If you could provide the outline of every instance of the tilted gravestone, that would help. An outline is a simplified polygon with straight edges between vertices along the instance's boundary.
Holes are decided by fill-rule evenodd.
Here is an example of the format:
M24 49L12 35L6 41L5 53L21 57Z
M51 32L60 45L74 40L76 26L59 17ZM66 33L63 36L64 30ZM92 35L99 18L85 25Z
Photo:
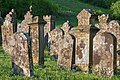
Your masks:
M23 33L19 32L14 33L11 37L10 42L11 53L12 57L12 66L13 74L20 75L24 75L29 77L34 75L33 70L32 60L32 56L30 42L30 36L29 38L28 34Z
M10 47L9 42L10 38L13 34L13 24L11 23L12 17L11 18L12 12L8 12L10 13L6 15L5 20L2 26L1 25L2 35L3 48L6 53L10 53Z
M31 14L32 10L32 6L30 6L30 11L27 12L24 16L24 20L22 21L20 26L17 26L17 32L20 32L29 33L29 27L28 23L32 22L33 15Z
M58 56L59 46L59 40L62 38L63 34L62 30L57 28L54 29L50 32L48 33L50 46L50 55L54 57L57 57Z
M115 74L116 72L117 65L116 64L116 40L115 36L110 33L103 31L105 30L100 30L96 35L93 40L93 69L97 75L98 74L104 76L111 76Z
M74 53L73 55L74 51L73 53L74 49L73 51L74 47L74 39L73 38L68 32L71 26L70 26L68 22L67 22L63 24L62 28L64 32L64 35L61 39L60 37L59 43L59 47L58 58L58 64L61 68L62 67L66 68L71 69L73 60L73 57Z
M78 21L78 26L76 28L72 28L70 31L70 35L71 33L75 38L75 65L79 67L82 71L89 71L90 61L91 63L90 58L91 60L90 56L91 48L90 50L91 43L92 39L91 41L91 35L90 37L91 31L92 30L90 30L92 26L89 24L92 24L92 20L90 19L94 19L95 15L93 11L92 13L92 11L88 9L89 10L84 9L77 15Z

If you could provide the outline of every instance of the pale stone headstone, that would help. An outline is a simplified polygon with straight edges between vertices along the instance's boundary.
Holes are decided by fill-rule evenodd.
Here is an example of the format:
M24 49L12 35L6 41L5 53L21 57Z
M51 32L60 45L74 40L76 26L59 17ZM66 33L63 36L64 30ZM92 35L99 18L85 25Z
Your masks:
M73 53L74 45L74 40L72 36L68 33L70 29L71 25L70 27L69 22L65 22L61 28L62 29L64 33L63 37L59 39L59 46L58 59L58 64L60 67L64 67L70 69L71 69L72 65L74 52Z
M49 50L50 44L48 42L48 32L53 31L51 30L55 29L55 16L49 15L45 15L47 16L43 16L44 21L46 21L46 24L44 26L44 40L45 44L44 42L45 48L47 45L49 51L50 49Z
M34 17L32 22L30 24L29 22L30 28L30 33L31 43L32 51L33 63L38 63L39 57L39 42L38 29L39 25L38 21L38 17L36 17L38 16Z
M50 55L53 56L57 57L59 49L59 40L62 38L63 34L62 30L57 28L54 29L50 32L48 33L50 46Z
M120 50L120 22L116 20L113 20L109 22L109 33L110 31L113 35L114 33L114 37L115 35L117 39L117 50Z
M10 44L10 45L12 57L12 66L13 74L20 75L24 75L29 77L34 75L33 70L31 51L30 47L31 49L30 42L30 36L29 38L28 34L23 33L19 32L14 33L11 37Z
M83 9L77 16L78 20L78 26L76 28L72 28L70 31L70 35L71 33L75 38L75 65L79 67L81 70L86 72L86 71L88 72L89 71L89 67L91 63L90 63L89 59L90 61L90 53L91 51L90 46L92 46L91 43L92 42L91 35L92 32L91 31L92 27L91 29L92 26L90 25L93 24L91 19L94 19L95 13L90 10Z
M12 13L13 12L8 12L10 13L6 15L5 20L2 26L1 25L2 35L3 48L5 52L6 53L10 53L10 45L9 44L10 38L13 34L13 24L11 23L12 17L10 16Z
M93 70L98 74L104 76L111 76L115 74L116 72L116 65L117 67L116 62L116 40L115 36L109 33L102 30L100 30L96 35L93 40Z

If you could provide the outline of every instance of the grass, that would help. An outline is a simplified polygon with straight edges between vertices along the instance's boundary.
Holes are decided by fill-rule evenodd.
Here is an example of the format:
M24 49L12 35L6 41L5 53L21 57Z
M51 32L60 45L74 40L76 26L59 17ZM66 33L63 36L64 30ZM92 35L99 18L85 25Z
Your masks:
M63 69L62 69L57 66L57 63L54 59L54 61L50 59L50 58L49 54L47 50L45 50L45 66L47 67L43 68L42 68L38 65L34 65L34 72L35 76L33 77L29 77L31 78L24 76L12 75L12 68L11 59L10 55L6 54L8 55L4 55L3 50L4 49L0 48L0 80L120 80L120 71L119 74L116 76L111 77L113 78L107 78L99 76L97 76L94 74L86 74L82 72L79 71L75 72L71 70Z

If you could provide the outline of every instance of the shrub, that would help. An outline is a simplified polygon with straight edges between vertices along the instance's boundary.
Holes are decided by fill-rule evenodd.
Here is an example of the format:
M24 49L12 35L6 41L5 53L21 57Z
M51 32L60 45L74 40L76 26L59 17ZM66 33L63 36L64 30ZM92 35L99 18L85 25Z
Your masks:
M110 12L111 12L113 16L120 18L120 1L116 1L116 2L112 4L110 8Z

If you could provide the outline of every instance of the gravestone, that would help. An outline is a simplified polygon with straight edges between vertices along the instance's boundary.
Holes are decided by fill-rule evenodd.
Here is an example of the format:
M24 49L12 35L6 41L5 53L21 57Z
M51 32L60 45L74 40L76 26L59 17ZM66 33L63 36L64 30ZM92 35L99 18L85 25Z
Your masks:
M117 40L117 50L120 50L120 22L115 20L113 20L109 22L109 32L110 32L116 36Z
M91 63L90 64L91 60L90 62L91 59L90 54L91 50L90 46L92 46L91 43L92 43L91 36L92 31L91 33L91 26L92 28L91 24L93 24L92 20L93 21L95 17L94 11L93 13L90 9L84 9L77 15L78 21L78 26L76 28L72 28L70 31L70 35L71 33L75 38L75 65L79 67L82 71L88 72L89 71L89 67Z
M31 23L32 21L32 17L34 16L30 13L32 13L32 6L30 6L30 10L28 11L27 12L24 16L24 20L22 21L20 26L17 27L17 31L27 33L29 33L29 27L28 23Z
M60 28L62 28L64 32L64 36L61 38L60 38L59 42L59 46L58 59L58 64L60 67L64 67L70 69L71 69L73 60L74 53L73 55L74 51L73 53L74 49L73 51L74 47L74 39L73 38L68 32L70 28L70 26L68 22L67 22L65 23L64 23L62 27Z
M32 43L31 42L32 47L32 51L33 55L32 53L33 60L33 63L37 63L43 67L44 65L44 26L45 22L42 18L41 20L38 16L35 16L32 21L32 22L29 23L30 27L30 35Z
M55 16L49 15L45 15L47 16L43 16L44 21L46 21L46 24L44 26L44 43L45 41L44 46L45 44L44 48L45 47L47 46L49 51L50 51L50 44L48 42L48 32L53 31L51 30L55 29Z
M10 42L11 53L12 57L12 66L13 74L20 75L24 75L29 77L34 75L33 71L32 58L31 50L30 41L30 36L29 38L28 34L23 33L19 32L14 33L11 37Z
M54 29L48 33L50 46L50 55L56 58L57 58L59 49L59 40L62 38L63 34L62 30L57 28Z
M112 34L117 38L117 51L120 50L120 28L119 21L113 20L108 23L107 21L109 17L109 16L104 14L100 16L98 16L98 18L99 22L98 27L99 28L104 31L110 32ZM117 56L118 58L119 58L119 56ZM118 60L120 59L117 59L117 61ZM120 61L118 61L118 62L119 62ZM119 64L118 63L118 65L119 65Z
M104 76L111 76L115 74L116 72L116 40L115 36L109 33L102 30L100 30L96 35L93 40L93 69L97 75L98 74Z
M9 45L10 38L13 34L13 24L11 23L12 17L11 16L12 12L8 12L10 13L6 15L5 20L2 26L1 25L2 32L2 36L3 48L5 52L6 53L10 53L10 43Z
M34 17L32 22L30 24L29 22L30 28L30 35L31 41L32 53L33 63L38 63L39 57L39 42L38 29L39 25L38 21L38 17L36 17L38 16Z

